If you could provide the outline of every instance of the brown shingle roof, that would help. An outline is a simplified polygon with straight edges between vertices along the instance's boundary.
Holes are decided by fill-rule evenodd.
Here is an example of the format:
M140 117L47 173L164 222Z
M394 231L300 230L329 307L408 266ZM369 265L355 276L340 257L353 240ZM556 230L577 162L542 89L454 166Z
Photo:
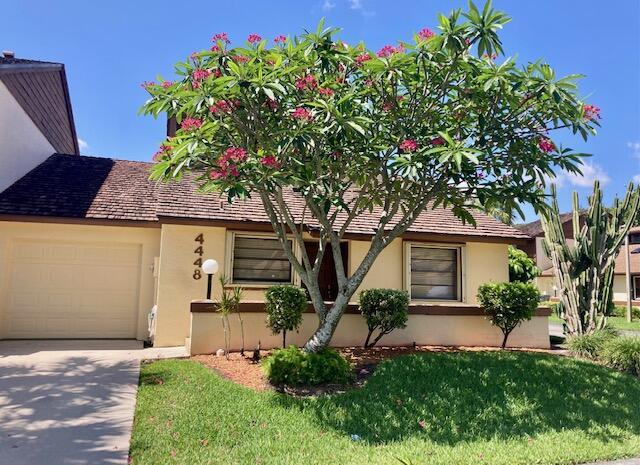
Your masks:
M147 221L156 221L160 218L195 219L226 222L270 223L258 197L229 204L226 199L216 195L199 193L192 177L187 176L180 183L157 184L148 180L150 163L116 160L104 158L55 154L0 195L0 215L21 215ZM526 235L511 226L506 225L479 211L474 214L478 226L464 225L448 209L439 208L425 211L407 232L419 234L439 234L516 239L527 239ZM381 209L377 209L370 214L362 215L353 222L347 232L351 234L372 235L380 217ZM289 193L284 197L296 218L301 219L305 204L299 196ZM307 213L305 217L305 225L313 229L317 226Z

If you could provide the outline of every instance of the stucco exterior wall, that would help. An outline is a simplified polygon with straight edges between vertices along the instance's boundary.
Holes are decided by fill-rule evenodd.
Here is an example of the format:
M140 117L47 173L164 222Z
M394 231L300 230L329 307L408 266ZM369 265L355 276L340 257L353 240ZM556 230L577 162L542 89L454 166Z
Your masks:
M627 300L627 295L625 279L625 275L615 275L613 285L613 300L616 302L623 302ZM555 283L555 277L536 277L535 283L542 294L550 296L551 298L558 297L557 292L554 292L553 287Z
M148 333L147 324L147 316L154 303L155 289L154 266L154 258L159 256L160 250L160 228L154 228L86 225L72 224L51 224L20 222L0 222L0 338L4 337L2 320L6 303L9 268L9 259L12 245L17 241L29 240L74 243L99 244L117 244L137 245L140 249L140 266L138 310L136 333L137 339L143 340L147 338Z
M381 339L378 345L410 345L414 343L421 345L469 346L500 346L503 334L483 316L421 315L410 315L406 328L397 330ZM191 313L191 326L190 353L194 355L215 353L217 349L224 348L224 336L220 316L215 313ZM549 348L548 317L536 316L518 327L509 337L508 347ZM265 327L265 313L242 313L244 327L245 341L245 350L253 350L260 343L262 350L282 346L282 340L280 335L275 336ZM340 347L359 346L363 344L367 333L367 327L361 315L347 314L342 317L331 342L333 346ZM287 344L303 345L317 327L318 321L316 314L305 314L299 333L287 333ZM241 334L238 320L234 315L230 320L231 350L236 351L241 348Z
M55 152L53 147L39 130L23 109L14 98L4 84L0 81L0 167L0 192L5 189Z

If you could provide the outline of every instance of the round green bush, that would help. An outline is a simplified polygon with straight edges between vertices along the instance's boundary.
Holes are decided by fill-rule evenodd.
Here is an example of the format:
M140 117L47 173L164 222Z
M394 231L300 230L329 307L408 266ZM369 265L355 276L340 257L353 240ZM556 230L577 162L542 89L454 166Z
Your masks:
M567 348L573 355L584 358L595 359L599 358L602 351L606 343L610 340L616 338L616 332L607 328L591 334L576 335L568 338L566 342Z
M628 337L619 337L611 338L605 342L601 352L601 359L606 365L621 371L627 372L636 376L640 376L640 337Z
M300 288L289 285L276 285L268 288L265 294L265 309L267 313L267 326L272 330L273 334L283 333L283 347L286 346L286 332L296 330L302 322L303 314L307 306L307 297L305 291Z
M349 362L334 349L327 348L315 353L308 353L292 345L286 348L274 350L263 362L263 369L270 383L276 385L317 385L329 383L341 383L348 382L352 377L352 370Z
M626 318L627 307L624 305L617 305L613 307L611 312L611 316ZM632 306L632 319L636 320L640 319L640 307Z
M375 288L364 290L360 293L359 302L359 309L366 321L368 329L368 334L364 344L364 348L373 346L385 335L391 333L393 330L406 327L408 317L409 295L407 291L392 289ZM370 342L373 334L377 329L378 335Z

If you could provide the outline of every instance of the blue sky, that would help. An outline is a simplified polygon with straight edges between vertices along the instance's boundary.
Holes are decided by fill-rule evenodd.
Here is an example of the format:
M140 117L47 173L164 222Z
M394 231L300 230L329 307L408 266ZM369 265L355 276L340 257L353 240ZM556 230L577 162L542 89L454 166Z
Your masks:
M107 2L28 0L15 1L1 0L3 19L0 34L0 48L14 50L17 57L64 62L66 67L77 130L84 154L148 161L164 136L165 122L136 115L147 94L139 87L142 81L155 79L158 74L170 80L174 63L188 56L192 51L208 47L213 33L225 31L238 43L254 32L271 38L279 34L295 35L305 28L314 28L320 18L325 16L327 24L343 28L342 38L351 43L363 40L373 49L411 37L413 32L427 26L435 29L437 13L467 5L464 1L341 0L237 1L111 1ZM606 199L624 192L627 183L635 177L640 182L640 5L637 0L538 0L534 1L496 0L494 4L513 18L502 34L506 55L517 55L520 63L542 58L555 68L558 75L581 73L587 76L581 83L581 92L602 109L602 127L598 136L585 143L574 137L561 137L561 142L580 151L594 154L584 169L584 178L561 175L559 180L561 208L569 208L571 191L577 189L585 199L594 178L598 178L605 184Z

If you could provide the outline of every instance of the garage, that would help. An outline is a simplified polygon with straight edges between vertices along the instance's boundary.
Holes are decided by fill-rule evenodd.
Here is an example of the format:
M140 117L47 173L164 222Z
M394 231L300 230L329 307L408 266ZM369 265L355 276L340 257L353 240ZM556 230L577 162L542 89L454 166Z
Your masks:
M3 324L5 338L135 338L140 292L141 245L134 244L90 243L17 239L11 242L7 256L7 270L5 281Z

